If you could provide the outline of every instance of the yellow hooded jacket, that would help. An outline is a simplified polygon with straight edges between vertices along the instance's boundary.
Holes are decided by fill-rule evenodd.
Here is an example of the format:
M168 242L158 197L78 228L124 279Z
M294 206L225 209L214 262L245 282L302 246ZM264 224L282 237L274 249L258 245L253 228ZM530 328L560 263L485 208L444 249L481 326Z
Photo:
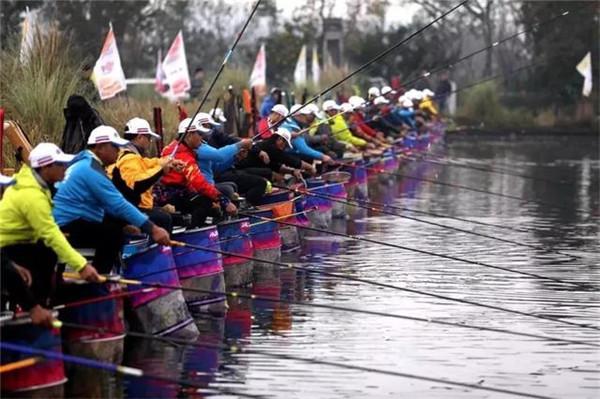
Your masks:
M55 252L60 262L64 262L77 271L81 270L87 263L86 259L71 246L57 225L52 214L52 200L50 191L29 166L24 165L15 176L16 184L7 189L0 203L0 248L16 244L35 243L40 240Z
M332 134L335 139L344 143L348 143L353 145L357 147L362 147L366 146L367 142L360 138L354 136L351 132L342 114L338 114L332 119L331 128Z

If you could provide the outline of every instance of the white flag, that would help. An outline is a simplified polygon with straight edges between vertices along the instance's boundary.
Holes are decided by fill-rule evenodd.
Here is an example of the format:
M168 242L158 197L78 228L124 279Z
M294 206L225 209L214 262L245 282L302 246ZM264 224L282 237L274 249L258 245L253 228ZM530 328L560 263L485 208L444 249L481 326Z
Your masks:
M587 97L591 94L592 88L592 71L591 58L591 54L592 53L588 52L581 61L580 61L576 67L577 71L584 77L584 82L582 92L583 96Z
M266 55L265 48L264 44L262 44L257 55L255 63L250 77L249 84L251 88L255 87L255 92L259 95L264 95L266 91Z
M33 48L35 30L39 28L37 26L38 18L38 14L39 10L30 11L28 6L26 10L22 26L22 34L20 48L20 59L21 63L25 63L29 58Z
M191 88L191 83L187 63L182 32L180 30L167 53L162 65L162 69L165 77L164 83L168 84L168 91L165 96L173 99L177 99L187 97L189 89Z
M320 78L320 69L317 52L317 48L315 44L313 47L312 62L312 78L315 85L316 86L318 86Z
M300 52L296 66L294 72L294 82L296 86L302 86L306 84L307 77L306 64L306 47L307 46L303 45Z
M116 41L113 30L111 25L103 46L100 56L96 62L93 71L92 79L98 89L101 100L109 99L121 92L126 90L126 82L119 55Z

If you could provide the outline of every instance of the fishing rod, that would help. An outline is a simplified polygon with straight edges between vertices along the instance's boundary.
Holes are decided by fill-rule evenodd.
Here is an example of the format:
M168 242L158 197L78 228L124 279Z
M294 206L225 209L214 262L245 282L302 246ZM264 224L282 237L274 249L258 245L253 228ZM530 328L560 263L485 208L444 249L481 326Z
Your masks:
M367 285L407 292L415 294L428 296L436 298L500 311L538 319L546 320L587 329L600 330L600 327L588 324L582 324L546 316L523 312L516 310L482 303L414 289L402 287L391 284L379 282L367 279L330 272L320 269L312 269L288 263L267 260L254 257L186 243L173 242L173 245L182 246L209 252L218 253L224 255L233 256L266 264L302 271L307 273L314 274L362 283ZM323 229L307 228L310 230L318 231L346 237L356 237L339 233L329 232ZM188 290L188 288L183 288L176 286L171 286L172 289L179 289ZM374 240L365 239L358 237L361 240L371 242ZM148 284L151 286L164 287L164 285L158 285ZM276 223L289 224L283 222Z
M224 69L232 54L238 44L246 29L256 12L262 0L256 0L251 12L237 36L233 44L227 52L219 68L207 90L203 96L196 110L190 119L190 121L184 132L180 136L177 140L175 148L171 156L173 157L177 152L179 146L186 136L196 117L205 103L208 97Z
M133 331L125 331L127 335L137 338L155 340L171 344L195 347L205 347L213 349L229 351L233 353L256 354L277 359L293 360L313 364L325 365L348 370L352 370L405 378L429 381L449 385L469 388L519 396L539 398L540 397L546 398L546 397L522 392L506 390L502 388L487 387L479 385L455 381L399 372L390 370L359 366L343 363L307 358L281 353L276 354L261 350L243 348L237 345L217 344L194 342L182 339L156 336ZM98 332L109 333L112 332L108 329L69 323L65 323L65 327L80 328Z
M203 390L202 393L229 394L243 397L256 398L262 398L265 396L245 394L228 389L209 389L203 384L189 380L161 376L147 373L142 369L105 362L89 358L76 356L12 343L0 341L0 349L13 352L62 361L68 363L95 369L102 370L129 377L138 378L146 378L186 386Z
M470 0L464 0L448 10L408 36L381 52L373 58L340 80L320 92L303 104L296 110L287 114L279 123L281 124L285 120L289 118L307 106L307 105L316 101L322 96L364 70L413 38L417 36L433 25L458 9ZM261 136L271 129L267 128L255 135L253 139Z
M439 72L453 68L458 64L474 56L496 47L517 37L530 32L542 26L555 22L561 18L570 15L576 15L587 7L583 6L575 10L569 10L563 11L556 15L543 21L533 24L528 28L496 41L490 45L477 50L473 52L461 57L454 61L448 64L426 72L414 79L410 80L403 85L408 86L431 76Z
M446 162L430 158L426 156L418 157L411 157L411 156L402 154L401 157L411 162L418 161L444 166L455 167L501 175L504 176L512 176L530 180L559 185L573 186L574 182L560 181L533 176L511 171L495 169L496 168L485 168L464 163Z
M306 190L302 190L302 192L306 192L307 195L319 198L329 199L331 201L379 213L398 217L438 227L462 233L489 239L514 245L557 254L569 257L569 260L582 259L583 257L562 252L560 250L548 249L538 245L528 244L517 241L489 235L443 224L393 212L380 208L375 207L371 205L360 204L358 201L346 200L324 194L316 193Z
M246 294L236 291L218 291L195 288L189 288L164 285L160 283L145 282L138 279L129 279L115 278L115 276L107 276L105 282L110 282L134 286L150 284L158 288L187 291L198 293L210 294L225 297L246 299L293 305L339 311L358 314L414 321L440 325L485 331L543 340L548 341L582 345L600 347L600 344L587 341L559 338L550 336L491 327L452 322L427 318L377 311L359 309L325 304L320 304L289 299L268 297L254 294ZM73 323L61 322L61 326L68 326ZM154 335L148 334L149 336L154 337Z
M537 279L551 281L558 283L576 286L581 289L597 291L597 288L588 284L569 281L529 272L522 271L501 266L493 265L478 261L466 259L450 255L433 252L381 241L353 235L351 235L314 227L299 225L279 220L274 223L294 226L299 228L322 233L329 234L351 239L404 250L427 255L474 265L501 270L507 272L526 276ZM262 219L269 219L255 215L254 217Z
M520 201L526 204L528 203L552 207L556 209L568 210L587 217L595 216L587 212L544 201L536 200L498 192L481 189L477 188L454 183L446 182L420 177L408 175L402 173L394 172L382 171L376 168L360 166L365 168L365 169L388 175L412 180L428 182L430 183L448 187L461 189L474 192ZM343 166L354 168L360 167L350 163L343 163Z

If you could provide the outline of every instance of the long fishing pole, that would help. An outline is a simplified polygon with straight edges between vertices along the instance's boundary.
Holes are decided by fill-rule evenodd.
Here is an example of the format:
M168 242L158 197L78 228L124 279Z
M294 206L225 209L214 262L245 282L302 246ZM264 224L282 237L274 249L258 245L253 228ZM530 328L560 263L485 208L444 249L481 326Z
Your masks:
M375 244L404 250L427 255L474 265L501 270L507 272L521 275L537 279L551 281L562 284L572 285L585 290L597 290L597 288L588 284L569 281L529 272L522 271L501 266L494 265L483 262L461 258L455 256L418 249L397 244L380 241L358 236L341 233L324 229L296 224L279 220L274 223L294 226L303 229L348 238L359 241L367 242ZM264 220L269 218L265 218L255 215L253 216L249 214L245 216L250 216Z
M411 161L419 161L444 166L455 167L501 175L504 176L512 176L534 181L560 185L573 186L574 182L560 181L533 176L511 171L495 169L496 168L486 168L464 163L448 162L444 162L440 160L432 159L426 156L418 157L414 157L407 155L401 155L402 158Z
M313 192L306 190L302 190L301 192L314 197L327 199L339 203L379 213L398 217L438 227L449 230L493 240L519 246L557 254L569 257L570 260L583 258L581 256L573 255L562 252L559 250L548 249L540 246L494 236L443 224L393 212L380 208L369 205L362 204L357 201L345 200L332 196Z
M151 284L155 288L178 290L195 292L233 298L239 298L302 306L312 308L318 308L360 314L421 322L440 325L471 329L505 334L524 337L533 338L549 341L600 347L600 344L587 341L559 338L550 336L491 327L452 322L427 318L418 317L385 312L360 309L345 307L334 305L313 303L289 299L268 297L254 294L245 294L241 292L233 291L220 291L164 285L160 283L145 282L138 279L129 279L115 278L115 276L108 276L106 282L117 283L134 286ZM61 321L61 326L68 326L73 324ZM107 299L103 297L100 299Z
M237 36L233 44L227 52L222 62L209 87L202 98L199 105L191 118L189 123L184 132L177 140L176 146L172 154L176 154L179 146L186 136L193 123L195 118L208 98L208 97L225 67L238 44L246 29L256 12L262 0L256 0L251 12Z
M205 393L229 394L243 397L258 398L265 397L261 395L251 395L242 393L228 389L207 389L205 385L190 380L167 377L147 373L141 369L132 367L119 365L88 358L65 354L58 352L31 347L3 341L0 341L0 348L4 350L19 353L35 356L40 356L48 359L52 359L90 368L106 371L134 378L147 378L200 389Z
M320 269L312 269L288 263L267 260L249 256L186 243L173 242L173 245L178 245L209 252L218 253L224 255L233 256L266 264L302 271L308 273L338 278L344 280L348 280L374 286L412 293L465 304L511 313L533 318L551 321L587 329L600 330L600 327L588 324L581 324L551 317L523 312L517 310L501 307L448 296L394 285L357 277L344 275L330 272ZM143 283L143 285L163 287L163 285L156 285ZM335 233L331 232L332 234L346 237L347 235ZM175 286L170 286L174 289L182 289L181 287ZM318 228L317 231L324 232L328 232ZM373 240L364 239L369 242ZM188 290L187 288L182 290Z
M379 169L365 166L359 166L362 168L384 174L413 180L427 182L438 185L470 191L484 194L494 196L520 201L524 203L528 203L540 205L571 211L587 217L591 216L590 213L557 204L544 201L536 200L518 196L487 190L477 188L454 183L446 182L420 177L408 175L403 173L383 171ZM348 163L344 163L343 166L353 168L357 168L358 166Z
M133 331L126 331L125 334L137 338L155 340L167 343L193 347L205 347L237 353L256 354L278 359L293 360L313 364L325 365L343 369L352 370L405 378L421 380L432 382L441 383L445 385L459 386L478 390L482 390L519 396L539 398L539 397L546 398L545 396L540 396L532 394L492 387L487 387L479 385L455 381L399 372L390 370L359 366L343 363L321 360L314 358L307 358L281 353L273 353L262 350L248 349L235 345L203 343L199 342L189 342L188 340L166 337L161 337ZM72 323L65 323L65 327L78 328L105 333L112 333L109 329L83 325Z
M464 0L448 10L408 36L381 52L373 58L343 78L322 91L310 99L293 112L291 112L280 121L279 124L294 115L307 106L307 105L316 101L322 96L364 70L413 38L417 36L439 21L444 19L447 16L467 3L470 0ZM253 139L261 136L272 128L268 127L253 137Z
M540 27L554 22L563 17L570 15L575 15L586 8L585 6L572 11L570 10L563 11L556 15L550 18L531 25L529 28L522 30L499 40L491 44L459 58L456 60L444 66L439 67L425 73L411 80L409 80L403 85L408 86L431 76L437 73L454 67L458 64L474 56L496 47L517 37L530 32Z

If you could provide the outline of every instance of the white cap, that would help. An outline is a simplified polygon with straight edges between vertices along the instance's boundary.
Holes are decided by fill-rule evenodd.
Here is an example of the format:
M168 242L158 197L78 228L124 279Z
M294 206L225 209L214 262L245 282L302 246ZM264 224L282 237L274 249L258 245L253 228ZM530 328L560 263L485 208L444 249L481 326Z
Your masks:
M284 117L287 117L289 113L288 108L282 104L277 104L272 107L271 112L274 112Z
M312 114L316 116L318 115L319 111L319 110L318 106L314 103L311 103L306 105L305 109L307 109L308 114Z
M211 129L203 127L203 125L220 126L220 124L216 122L210 114L202 112L201 112L196 115L194 122L197 126L200 131L204 133L208 133Z
M325 112L332 110L339 110L340 108L338 104L333 100L328 100L323 103L322 108Z
M381 90L381 95L384 95L382 96L392 93L390 94L394 94L397 92L394 90L389 86L383 86Z
M127 145L129 141L121 138L118 133L113 127L105 125L101 125L93 129L88 139L87 144L90 145L106 143L111 143L118 146L122 146Z
M373 96L377 97L381 95L380 92L380 90L376 87L372 87L368 89L368 94L369 96Z
M288 129L282 128L278 128L273 134L277 135L285 139L285 140L290 148L292 147L291 140L291 134Z
M149 122L144 119L136 117L130 120L126 123L125 132L123 133L132 134L145 135L149 135L154 138L160 138L160 136L152 131Z
M290 114L295 114L297 113L303 115L311 115L316 114L312 106L314 104L308 104L304 106L300 104L294 104L290 109ZM318 109L317 107L317 111L318 113Z
M224 113L222 109L220 108L213 108L209 113L212 117L222 123L226 122L227 120L224 115Z
M389 102L385 97L381 96L377 97L373 100L374 105L388 104Z
M0 186L7 186L15 183L15 182L14 178L0 174Z
M187 128L189 133L202 132L206 133L206 132L210 131L209 129L201 128L200 129L198 125L196 122L192 123L192 119L190 118L186 118L179 123L178 128L178 134L184 134ZM188 128L189 125L189 130Z
M423 99L423 92L419 91L420 90L415 90L412 97L413 100L419 100L419 101Z
M413 107L413 103L410 99L406 98L401 102L402 107L409 108Z
M343 113L353 112L354 111L354 107L349 103L347 102L340 104L340 111Z
M59 147L52 143L40 143L30 152L29 157L30 164L32 168L37 168L49 165L56 162L63 163L70 163L75 156L70 154L65 154Z
M365 101L362 97L358 96L351 96L348 101L351 106L355 109L361 108L364 106L365 102Z
M423 96L430 97L430 98L434 96L434 92L427 88L422 91Z

